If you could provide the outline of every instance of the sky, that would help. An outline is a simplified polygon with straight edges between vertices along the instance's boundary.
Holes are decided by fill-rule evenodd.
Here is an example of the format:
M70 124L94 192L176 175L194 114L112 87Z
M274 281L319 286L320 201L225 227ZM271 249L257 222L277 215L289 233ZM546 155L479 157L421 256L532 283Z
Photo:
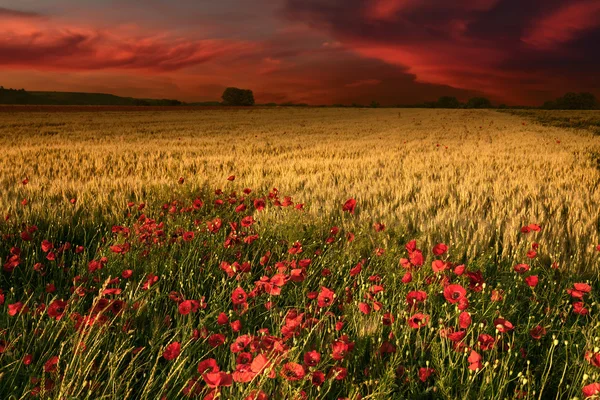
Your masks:
M0 86L33 90L97 92L144 98L173 98L185 101L219 100L224 88L231 86L253 89L257 102L303 102L311 104L358 103L367 104L374 100L386 105L419 103L447 95L464 100L474 96L486 96L496 103L537 105L571 91L590 91L600 98L600 0L176 0L0 0Z

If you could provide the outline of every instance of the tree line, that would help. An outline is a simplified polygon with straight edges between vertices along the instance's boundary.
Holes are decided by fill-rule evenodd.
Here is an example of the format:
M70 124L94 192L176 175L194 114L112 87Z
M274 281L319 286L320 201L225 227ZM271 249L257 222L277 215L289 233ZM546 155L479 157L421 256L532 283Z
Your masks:
M140 99L121 97L106 94L88 93L36 92L28 92L23 89L6 89L0 85L0 104L43 104L76 105L86 104L97 105L176 106L180 105L201 106L255 106L255 98L252 90L233 87L226 88L223 93L220 102L216 101L196 103L184 103L177 100L163 99ZM504 104L494 105L487 97L472 97L463 103L453 96L442 96L436 101L431 101L419 104L409 105L397 105L391 107L412 108L476 109L495 108L538 108L552 110L587 110L600 109L600 105L594 94L587 92L576 93L570 92L554 100L547 101L540 107L508 106ZM351 105L333 104L332 107L381 108L380 102L374 101L367 105L352 103ZM279 104L273 103L262 104L262 106L310 106L305 103L297 103L287 102Z

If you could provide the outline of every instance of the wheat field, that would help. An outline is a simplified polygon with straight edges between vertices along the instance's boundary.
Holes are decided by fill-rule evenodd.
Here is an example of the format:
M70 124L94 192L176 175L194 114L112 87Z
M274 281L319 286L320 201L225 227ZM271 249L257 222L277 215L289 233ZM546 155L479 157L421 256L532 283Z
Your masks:
M72 207L86 213L87 219L110 219L116 211L114 205L133 201L153 204L168 200L171 193L226 186L228 175L236 175L236 183L262 191L276 187L299 203L306 203L306 213L318 217L338 208L341 201L354 196L361 205L357 211L357 221L380 221L403 237L418 237L428 246L441 240L453 245L455 257L467 261L481 256L512 259L522 248L517 229L534 222L544 227L545 263L557 262L564 269L589 272L598 269L598 256L593 247L600 241L600 172L593 157L600 151L600 138L586 131L540 126L514 115L487 110L350 109L287 109L122 112L0 112L0 210L17 215L72 215ZM23 198L29 202L25 208L21 205ZM177 183L183 177L186 185Z

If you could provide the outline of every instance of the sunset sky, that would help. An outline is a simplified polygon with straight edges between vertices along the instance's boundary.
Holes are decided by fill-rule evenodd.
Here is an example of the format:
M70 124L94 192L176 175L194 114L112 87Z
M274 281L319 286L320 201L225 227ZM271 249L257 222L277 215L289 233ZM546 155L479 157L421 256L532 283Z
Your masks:
M378 101L383 104L418 103L448 94L463 100L475 95L485 95L497 103L537 105L570 91L590 91L600 97L600 0L176 0L0 0L0 85L31 90L103 92L126 96L153 98L174 98L185 101L218 100L225 86L253 88L257 102L302 102L322 104Z

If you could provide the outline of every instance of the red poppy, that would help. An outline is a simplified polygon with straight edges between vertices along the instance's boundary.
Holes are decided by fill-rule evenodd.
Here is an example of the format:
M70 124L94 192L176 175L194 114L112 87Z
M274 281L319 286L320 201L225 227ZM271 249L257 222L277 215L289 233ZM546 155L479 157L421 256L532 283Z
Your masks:
M208 371L209 372L218 372L220 369L218 365L216 360L213 358L209 358L211 359L207 359L200 362L197 369L199 374L203 374Z
M17 314L26 310L22 302L15 302L17 303L9 304L8 305L8 312L9 316L14 316Z
M443 255L448 249L447 245L443 243L437 243L433 248L433 253L437 256Z
M418 372L419 379L423 382L426 382L429 377L433 374L434 374L435 370L433 368L429 368L421 367Z
M359 309L362 313L367 315L368 314L371 312L371 309L369 305L363 302L360 302L358 306Z
M520 274L524 273L528 271L529 271L530 267L528 264L518 264L513 267L514 271Z
M444 290L444 296L447 301L452 304L458 303L462 298L465 298L466 294L466 290L461 285L457 284L452 284L447 286Z
M235 175L231 175L226 179L229 181L234 181L235 179Z
M596 367L600 368L600 353L595 353L588 351L585 352L584 358L588 363Z
M189 314L194 308L192 302L193 301L187 300L180 303L179 302L178 310L181 315L185 315Z
M567 293L571 295L574 298L583 298L585 294L590 293L591 291L591 286L585 283L575 283L572 289L567 289Z
M165 358L165 360L170 361L178 357L181 351L181 347L179 342L174 342L166 346L166 347L163 353L163 358Z
M59 362L59 358L57 356L53 356L49 359L48 359L44 365L44 371L47 372L47 373L56 371L58 362Z
M480 334L478 338L478 342L481 349L482 350L491 350L494 346L495 342L495 338L487 334Z
M48 253L50 250L54 248L53 244L47 240L43 240L41 244L41 248L44 253Z
M600 394L600 383L596 382L597 383L592 383L587 385L582 388L582 392L585 398L587 398L598 395Z
M494 325L497 330L502 333L508 332L513 330L514 328L513 324L509 321L503 318L496 318L494 321Z
M373 226L375 231L377 232L381 232L385 230L385 225L383 223L375 222Z
M472 320L470 315L468 312L464 311L459 315L459 326L463 329L464 329L468 328L471 324Z
M319 371L315 371L312 373L312 377L311 381L314 386L322 386L325 381L325 375L323 372Z
M344 358L347 354L349 350L349 346L347 342L337 339L339 340L334 341L332 345L332 358L339 361L340 360L344 359Z
M481 362L482 358L481 355L476 352L476 351L472 350L468 358L469 365L469 369L476 371L477 369L481 369L483 366Z
M538 277L537 275L533 275L525 278L525 281L527 285L533 288L537 286L538 282Z
M319 363L321 359L321 354L316 351L313 350L308 352L304 354L304 364L310 367L315 367Z
M537 325L537 326L531 329L530 331L530 335L533 339L538 340L540 340L545 334L546 336L546 330L543 326Z
M226 387L231 386L233 382L232 375L228 373L221 371L215 372L208 372L203 374L202 377L208 387L213 388Z
M216 347L220 346L225 343L225 336L222 334L212 334L208 339L208 344L212 347Z
M428 324L430 319L429 315L423 314L421 313L417 313L413 315L407 321L409 326L414 329L418 329Z
M326 287L321 287L321 291L319 293L317 297L318 305L321 308L330 306L333 302L334 298L334 292L329 289Z
M573 312L580 315L586 315L590 312L589 311L588 309L584 307L584 303L582 302L575 302L577 303L573 303Z
M333 366L335 367L332 367L328 375L334 377L335 380L342 380L346 378L348 372L346 368L338 366Z
M352 198L351 198L347 200L343 206L342 210L348 212L352 214L354 214L356 205L356 200Z
M231 297L233 302L233 304L238 305L246 303L247 297L247 295L243 288L239 287L237 287L233 292Z
M269 398L267 394L260 390L253 390L248 396L243 399L246 400L269 400Z
M305 376L305 372L304 368L300 364L292 362L287 362L289 363L284 364L283 368L282 368L280 373L282 377L290 381L297 381L303 379Z
M66 307L68 303L66 301L60 300L54 300L49 306L47 312L49 316L57 320L61 319L64 313Z

